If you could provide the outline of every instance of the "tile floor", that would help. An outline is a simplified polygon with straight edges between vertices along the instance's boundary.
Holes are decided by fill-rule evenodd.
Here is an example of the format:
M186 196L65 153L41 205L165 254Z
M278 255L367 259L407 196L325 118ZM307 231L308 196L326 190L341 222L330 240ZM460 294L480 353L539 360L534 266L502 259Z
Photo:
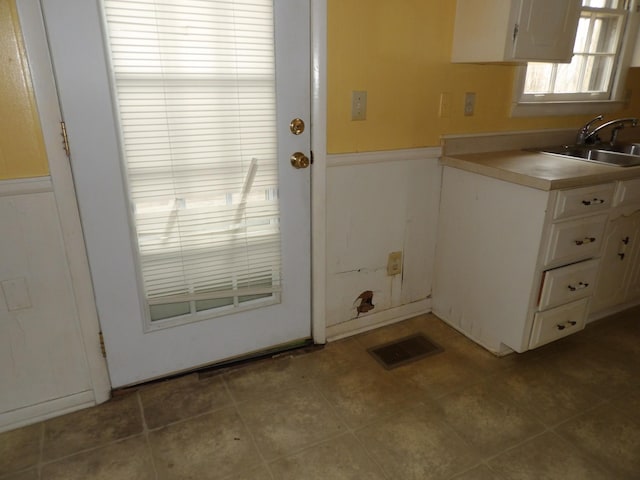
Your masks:
M331 344L318 351L266 360L213 374L195 374L138 388L102 405L0 435L0 480L151 479L307 480L372 479L453 479L462 480L509 479L616 480L640 478L640 308L592 324L584 332L525 354L497 358L484 351L430 314ZM391 371L385 370L366 352L366 348L422 331L446 351Z

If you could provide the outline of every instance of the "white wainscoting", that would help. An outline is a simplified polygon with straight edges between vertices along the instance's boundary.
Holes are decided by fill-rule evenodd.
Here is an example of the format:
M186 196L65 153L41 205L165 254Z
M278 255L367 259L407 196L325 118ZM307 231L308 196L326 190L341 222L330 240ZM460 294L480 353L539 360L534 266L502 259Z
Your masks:
M78 316L73 285L68 263L53 186L49 177L32 179L0 181L0 223L2 227L0 244L0 432L94 404L95 398Z
M333 340L430 311L430 298L433 272L441 177L441 168L438 161L441 154L441 148L417 149L327 156L327 226L326 305L327 339ZM403 274L387 276L388 253L403 251ZM360 294L368 290L372 291L374 308L368 312L357 314Z

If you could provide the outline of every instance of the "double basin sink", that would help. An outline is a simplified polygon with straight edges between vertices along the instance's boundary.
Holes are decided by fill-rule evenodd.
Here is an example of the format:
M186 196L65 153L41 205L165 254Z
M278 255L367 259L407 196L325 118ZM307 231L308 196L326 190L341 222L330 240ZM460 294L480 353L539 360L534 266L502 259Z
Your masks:
M604 143L603 144L587 145L565 145L561 146L537 148L527 150L543 153L568 157L585 161L621 167L625 167L640 166L640 143L623 143L611 145Z

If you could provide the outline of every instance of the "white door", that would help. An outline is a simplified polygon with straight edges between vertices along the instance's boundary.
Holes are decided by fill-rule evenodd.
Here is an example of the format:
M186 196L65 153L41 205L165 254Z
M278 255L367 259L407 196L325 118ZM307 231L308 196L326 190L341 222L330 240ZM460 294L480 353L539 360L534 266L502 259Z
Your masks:
M147 185L134 182L140 166L129 162L137 146L128 141L140 132L126 132L130 107L121 102L131 91L117 90L130 79L125 68L124 80L118 76L117 59L110 60L107 36L115 34L103 25L102 2L81 0L43 0L43 9L62 107L71 146L72 164L101 325L106 344L108 365L113 387L127 385L254 352L310 337L310 169L293 168L290 158L295 151L310 156L310 81L309 0L274 0L272 21L275 25L275 113L277 185L260 183L257 179L267 167L262 144L254 145L258 154L243 153L249 160L235 171L240 187L226 193L230 216L236 219L222 234L217 223L211 228L215 239L207 238L208 254L193 258L193 238L175 247L171 236L176 229L183 235L203 218L217 200L204 196L193 198L170 191L172 211L159 233L157 225L146 231L145 225L156 204L144 205L139 194ZM217 283L191 283L182 292L173 287L161 290L174 279L153 276L171 270L172 264L153 264L154 260L181 251L180 269L186 271L201 266L220 282L217 274L235 262L223 262L237 255L237 249L210 247L232 237L231 244L250 243L252 232L266 229L276 233L263 243L281 242L275 256L281 256L281 267L265 267L270 273L257 283L232 273L226 290ZM248 192L261 188L262 207L270 210L275 202L280 211L264 220L240 222L251 201ZM217 191L216 180L230 176L225 169L213 176L204 169L201 178L214 180L204 191ZM185 20L184 24L171 26L181 35L198 35L201 25L192 26ZM144 0L160 10L175 8L181 1ZM229 136L242 136L251 127L254 115L243 116L239 132ZM294 134L290 122L298 117L307 125L302 133ZM204 11L195 15L196 20L213 26L218 20L206 18ZM260 248L242 253L263 261ZM247 13L249 0L222 3L237 5ZM194 223L179 224L181 215L199 219ZM137 2L111 2L128 8ZM207 9L216 1L201 1L200 5ZM136 58L130 63L137 67L143 64ZM206 74L196 81L210 82ZM144 249L157 240L150 253ZM205 117L207 112L198 111L196 116ZM169 17L183 18L178 11ZM269 2L258 7L272 9ZM160 298L153 292L160 285Z

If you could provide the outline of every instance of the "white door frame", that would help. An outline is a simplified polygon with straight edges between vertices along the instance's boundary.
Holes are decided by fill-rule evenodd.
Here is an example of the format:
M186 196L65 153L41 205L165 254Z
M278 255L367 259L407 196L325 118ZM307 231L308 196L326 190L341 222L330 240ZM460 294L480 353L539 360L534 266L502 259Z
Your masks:
M50 174L56 200L67 259L72 282L79 322L93 390L95 403L102 403L110 398L111 386L105 359L102 355L99 337L100 329L94 297L92 284L70 165L62 146L60 125L61 117L57 94L39 0L18 0L16 4L19 17L45 145L48 158Z
M311 285L311 310L312 336L315 343L320 344L326 343L326 184L326 140L327 84L326 80L327 64L327 0L311 0L311 68L311 122L312 126L311 135L311 149L313 153L313 164L311 168L311 268L312 272Z

